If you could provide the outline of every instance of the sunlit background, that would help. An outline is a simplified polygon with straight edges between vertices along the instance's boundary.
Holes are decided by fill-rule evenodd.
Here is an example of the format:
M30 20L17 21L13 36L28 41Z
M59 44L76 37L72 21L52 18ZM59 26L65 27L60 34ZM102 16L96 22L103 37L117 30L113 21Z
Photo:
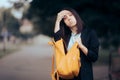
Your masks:
M8 8L12 7L13 3L12 5L8 0L1 0L0 5L1 9L3 7L4 8Z

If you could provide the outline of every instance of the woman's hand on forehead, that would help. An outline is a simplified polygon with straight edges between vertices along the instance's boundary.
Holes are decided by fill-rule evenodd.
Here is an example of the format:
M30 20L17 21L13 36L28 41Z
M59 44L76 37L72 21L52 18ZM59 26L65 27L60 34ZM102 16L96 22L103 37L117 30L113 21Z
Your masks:
M63 10L58 13L59 14L65 15L70 12L67 10Z

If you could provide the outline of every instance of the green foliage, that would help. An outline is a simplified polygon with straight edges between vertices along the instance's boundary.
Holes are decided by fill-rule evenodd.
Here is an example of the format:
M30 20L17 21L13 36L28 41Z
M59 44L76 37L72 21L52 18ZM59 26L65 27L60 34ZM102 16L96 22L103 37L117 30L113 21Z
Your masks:
M40 18L40 19L39 23L36 24L40 26L36 28L43 31L40 31L44 34L51 36L52 36L53 32L55 18L51 17L52 16L56 16L57 12L62 8L67 6L76 9L85 23L86 24L90 27L96 30L97 33L99 38L102 39L101 44L102 44L104 48L110 48L108 47L112 45L115 46L120 46L116 44L120 44L119 39L114 38L114 36L119 37L120 35L120 25L119 21L120 17L119 18L120 10L120 1L118 0L117 1L111 0L96 0L98 1L90 0L69 0L71 1L65 0L54 0L50 1L44 0L45 1L39 0L34 0L31 4L29 11L32 17L36 16ZM47 20L48 17L52 19Z
M119 23L120 19L119 15L120 13L120 4L119 6L120 0L96 0L98 1L92 0L50 0L48 3L48 0L33 0L29 9L26 15L28 19L29 18L32 21L34 25L35 31L37 34L42 33L49 36L53 36L53 32L55 21L56 16L60 9L64 7L71 7L75 9L79 14L85 23L86 24L90 27L96 30L98 36L100 40L102 47L107 48L109 48L110 45L116 46L117 47L120 43L118 38L120 35L120 21ZM19 25L14 18L10 17L6 15L6 25L7 23L9 30L10 28L12 33L12 30L19 33ZM14 22L9 22L12 21ZM16 34L17 36L17 33Z
M4 50L5 49L0 49L0 58L1 58L14 52L19 49L16 48L11 48Z
M2 27L6 27L8 30L10 34L18 36L20 34L19 29L20 25L19 21L15 18L14 18L10 12L10 9L6 10L3 11L1 19L2 19L2 26L1 24L0 28L2 31Z

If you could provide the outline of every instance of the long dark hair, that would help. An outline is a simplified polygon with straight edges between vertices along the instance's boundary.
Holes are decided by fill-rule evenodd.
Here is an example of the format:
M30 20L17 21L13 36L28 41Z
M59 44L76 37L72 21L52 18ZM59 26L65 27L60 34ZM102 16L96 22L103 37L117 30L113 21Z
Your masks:
M61 10L67 10L71 12L75 17L77 21L76 27L77 25L77 33L80 33L82 31L84 23L83 22L79 15L74 9L70 8L64 8ZM67 26L64 22L64 21L63 19L60 23L60 29L62 32L62 37L65 41L67 45L68 44L68 40L70 39L68 39L71 34L71 30L70 30L68 26L67 28Z

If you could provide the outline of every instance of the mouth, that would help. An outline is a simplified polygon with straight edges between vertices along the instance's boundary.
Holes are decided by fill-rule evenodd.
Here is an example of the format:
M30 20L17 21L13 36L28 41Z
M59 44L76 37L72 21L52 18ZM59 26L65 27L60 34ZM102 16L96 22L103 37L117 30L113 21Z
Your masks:
M69 21L70 24L73 24L73 21Z

